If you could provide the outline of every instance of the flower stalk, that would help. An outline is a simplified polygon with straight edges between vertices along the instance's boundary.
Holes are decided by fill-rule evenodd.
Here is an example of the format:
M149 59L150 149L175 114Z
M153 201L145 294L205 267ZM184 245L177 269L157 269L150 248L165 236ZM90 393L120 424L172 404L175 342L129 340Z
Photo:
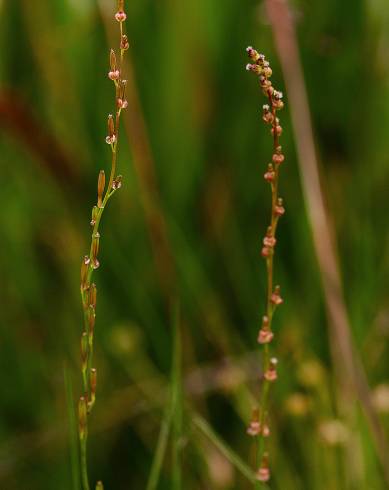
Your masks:
M251 62L246 65L246 69L253 72L258 76L260 87L268 102L263 105L262 118L265 124L269 125L273 141L273 149L272 162L268 164L264 178L270 184L271 194L271 209L270 222L263 240L261 254L266 263L267 284L266 303L266 310L258 335L258 343L263 346L262 363L262 380L259 407L254 409L251 422L247 430L248 434L256 439L256 469L257 481L256 488L260 487L261 483L266 482L270 479L269 458L266 439L270 434L268 423L268 401L271 384L277 380L277 359L271 356L270 347L274 334L272 326L274 314L277 307L283 303L279 285L274 286L274 261L275 249L277 241L276 234L279 219L285 212L283 201L279 194L279 176L280 168L285 159L279 140L282 133L282 128L277 114L284 106L282 92L275 90L270 79L272 72L270 65L263 54L259 54L254 48L248 47L247 52Z
M92 215L90 224L92 228L92 233L89 254L84 257L81 266L81 280L80 287L84 318L84 326L81 338L81 356L82 394L79 400L78 411L82 490L90 490L88 474L87 458L88 421L96 400L97 372L93 365L94 335L96 315L97 287L93 282L94 271L101 265L98 258L100 247L100 233L99 228L103 213L109 200L121 186L122 177L116 174L117 154L121 113L127 106L125 91L127 82L122 78L123 57L125 52L129 47L127 36L123 32L123 24L126 19L126 15L124 11L124 0L118 0L118 7L115 17L120 26L119 57L117 57L114 50L110 51L108 78L113 81L115 92L115 115L109 115L107 120L108 132L106 140L111 150L111 161L108 185L106 185L106 177L103 169L99 173L97 187L97 203L92 209ZM95 489L103 489L103 484L99 481L96 485Z

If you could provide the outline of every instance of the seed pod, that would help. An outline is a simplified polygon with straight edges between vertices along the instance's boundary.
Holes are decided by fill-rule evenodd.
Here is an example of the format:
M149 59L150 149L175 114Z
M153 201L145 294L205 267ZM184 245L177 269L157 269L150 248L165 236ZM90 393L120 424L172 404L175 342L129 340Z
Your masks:
M97 204L98 208L102 208L103 197L105 186L105 174L104 170L101 170L99 174L98 181L98 202Z
M97 290L95 283L92 283L90 287L89 294L89 305L94 309L96 308Z
M89 270L90 258L87 256L85 256L82 262L81 269L81 286L84 290L85 289L87 280L88 270Z
M108 135L112 138L114 135L115 130L113 117L112 114L109 114L108 117Z
M100 234L97 232L93 235L92 240L92 262L94 263L96 262L99 250L99 248Z
M95 368L92 368L90 374L90 384L92 396L92 400L96 392L97 380L97 373Z
M87 402L85 397L81 396L79 400L78 408L79 430L79 436L81 440L85 440L87 433Z
M116 70L116 55L114 50L112 49L111 48L110 55L110 68L112 72L115 72Z
M95 307L91 306L90 306L88 310L88 318L89 330L90 336L94 337L93 336L94 332L96 315L95 311Z
M96 224L96 221L98 213L98 208L99 207L95 206L92 208L92 212L91 219L90 223L92 227Z
M83 332L81 338L81 352L82 370L84 371L86 369L88 356L88 336L86 332Z

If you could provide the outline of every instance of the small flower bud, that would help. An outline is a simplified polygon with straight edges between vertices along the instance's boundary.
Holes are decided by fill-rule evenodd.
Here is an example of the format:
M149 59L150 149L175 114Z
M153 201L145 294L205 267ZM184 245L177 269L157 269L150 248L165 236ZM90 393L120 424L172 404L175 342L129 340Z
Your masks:
M276 286L274 291L271 296L271 302L276 306L277 306L283 303L283 300L281 296L280 295L280 286Z
M272 157L272 161L276 164L281 164L284 160L285 159L284 155L280 153L280 154L275 153Z
M277 375L276 367L278 362L279 361L275 358L271 358L270 361L269 366L267 370L264 374L264 377L266 380L271 382L276 380L278 376Z
M98 181L98 200L97 204L98 208L102 208L103 200L103 195L105 187L105 173L102 169L99 174Z
M120 23L125 21L127 17L126 14L123 10L119 10L115 15L115 19Z
M273 232L272 227L268 227L266 236L265 237L263 240L263 243L265 247L272 248L274 247L276 243L276 239L273 235Z
M118 109L126 109L128 107L128 103L127 100L124 100L120 98L118 98L117 101L117 105Z
M275 174L274 169L272 164L270 163L268 166L267 172L264 175L264 179L269 182L273 182L275 178Z
M271 330L266 330L262 328L259 332L257 341L258 341L259 344L266 344L271 342L274 336L273 332L269 331Z
M258 55L258 60L257 60L259 64L263 65L265 62L265 55L261 54Z
M264 483L269 481L270 479L270 471L268 461L268 454L264 453L259 469L257 471L256 476L257 480Z
M263 72L266 77L269 78L272 76L272 68L271 70L270 66L266 66L263 68Z
M271 134L274 136L275 133L276 135L279 136L282 134L282 127L279 125L276 126L271 129Z
M79 431L79 436L81 440L84 440L86 436L87 432L87 404L85 396L81 396L79 400L78 409Z
M246 48L246 52L247 52L249 57L255 62L257 62L260 56L258 52L250 46Z
M255 64L250 64L249 62L246 66L246 70L248 71L252 71L257 74L261 74L262 70L262 69L259 65Z
M265 315L262 320L262 325L258 335L258 339L257 340L259 344L265 344L271 342L274 336L273 332L270 330L269 323L269 318Z
M99 480L96 484L96 489L94 490L104 490L104 487L102 482L100 481Z
M118 70L112 70L108 72L108 78L113 81L117 81L120 77L120 71Z
M261 249L261 253L262 257L267 258L271 255L273 251L272 250L271 248L265 246Z
M256 436L260 434L260 433L259 412L257 408L253 409L252 416L249 426L247 429L247 434L251 436Z
M285 215L285 209L283 205L283 201L282 198L278 198L277 201L277 203L275 207L274 212L276 216L282 216L284 213Z

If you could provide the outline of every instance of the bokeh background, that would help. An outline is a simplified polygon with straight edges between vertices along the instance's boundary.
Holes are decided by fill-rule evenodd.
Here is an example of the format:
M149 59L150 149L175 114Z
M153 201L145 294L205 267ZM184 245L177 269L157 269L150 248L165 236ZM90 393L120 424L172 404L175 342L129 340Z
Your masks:
M388 302L389 62L389 6L385 0L315 1L296 0L289 5L296 28L312 122L327 216L343 290L336 303L344 304L359 366L364 370L371 390L361 402L360 393L345 389L355 383L333 351L340 339L328 309L312 230L315 224L303 196L302 163L297 157L288 94L270 19L262 2L254 0L130 0L127 7L130 46L128 69L130 90L119 160L124 185L109 204L102 223L101 267L95 277L99 289L96 334L96 363L99 374L98 399L91 421L89 451L91 480L103 479L108 489L145 488L167 399L172 353L171 302L178 296L181 308L182 370L185 397L183 434L180 440L185 490L253 488L191 420L193 410L201 414L234 451L250 465L253 451L245 430L259 386L260 356L256 338L265 298L265 268L259 252L269 213L269 190L262 178L271 152L271 139L260 118L262 99L254 76L245 72L247 44L256 46L272 61L274 84L285 93L283 146L287 157L279 183L288 211L279 228L276 276L286 301L277 314L275 352L280 361L280 377L271 394L271 443L272 489L346 490L381 490L389 487L381 466L386 457L381 440L389 428ZM63 490L72 488L71 441L64 374L71 380L74 399L80 394L79 343L82 321L79 293L79 265L90 244L90 210L95 201L98 170L109 168L109 149L105 143L107 114L113 110L112 83L107 79L109 47L116 44L115 0L0 0L0 156L1 160L0 263L1 290L0 329L0 488L6 490ZM171 489L170 444L159 488ZM366 403L375 411L380 427L373 431L365 415Z

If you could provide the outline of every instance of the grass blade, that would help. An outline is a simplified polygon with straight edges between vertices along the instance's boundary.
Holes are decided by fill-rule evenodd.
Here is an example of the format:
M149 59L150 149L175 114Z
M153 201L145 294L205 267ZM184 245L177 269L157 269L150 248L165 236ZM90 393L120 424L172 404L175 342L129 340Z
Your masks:
M210 440L236 469L248 480L253 484L257 482L255 473L215 432L206 420L198 414L194 413L191 418L193 425ZM268 490L269 486L262 484L261 488Z
M147 485L145 490L156 490L159 481L162 465L163 460L165 455L169 436L171 428L172 417L172 413L171 406L168 406L163 419L159 435L156 449Z
M182 387L181 355L182 351L180 328L180 314L179 307L177 304L175 307L173 324L174 322L174 344L172 368L172 407L173 429L172 460L173 490L181 490L182 486L181 457L183 418Z

